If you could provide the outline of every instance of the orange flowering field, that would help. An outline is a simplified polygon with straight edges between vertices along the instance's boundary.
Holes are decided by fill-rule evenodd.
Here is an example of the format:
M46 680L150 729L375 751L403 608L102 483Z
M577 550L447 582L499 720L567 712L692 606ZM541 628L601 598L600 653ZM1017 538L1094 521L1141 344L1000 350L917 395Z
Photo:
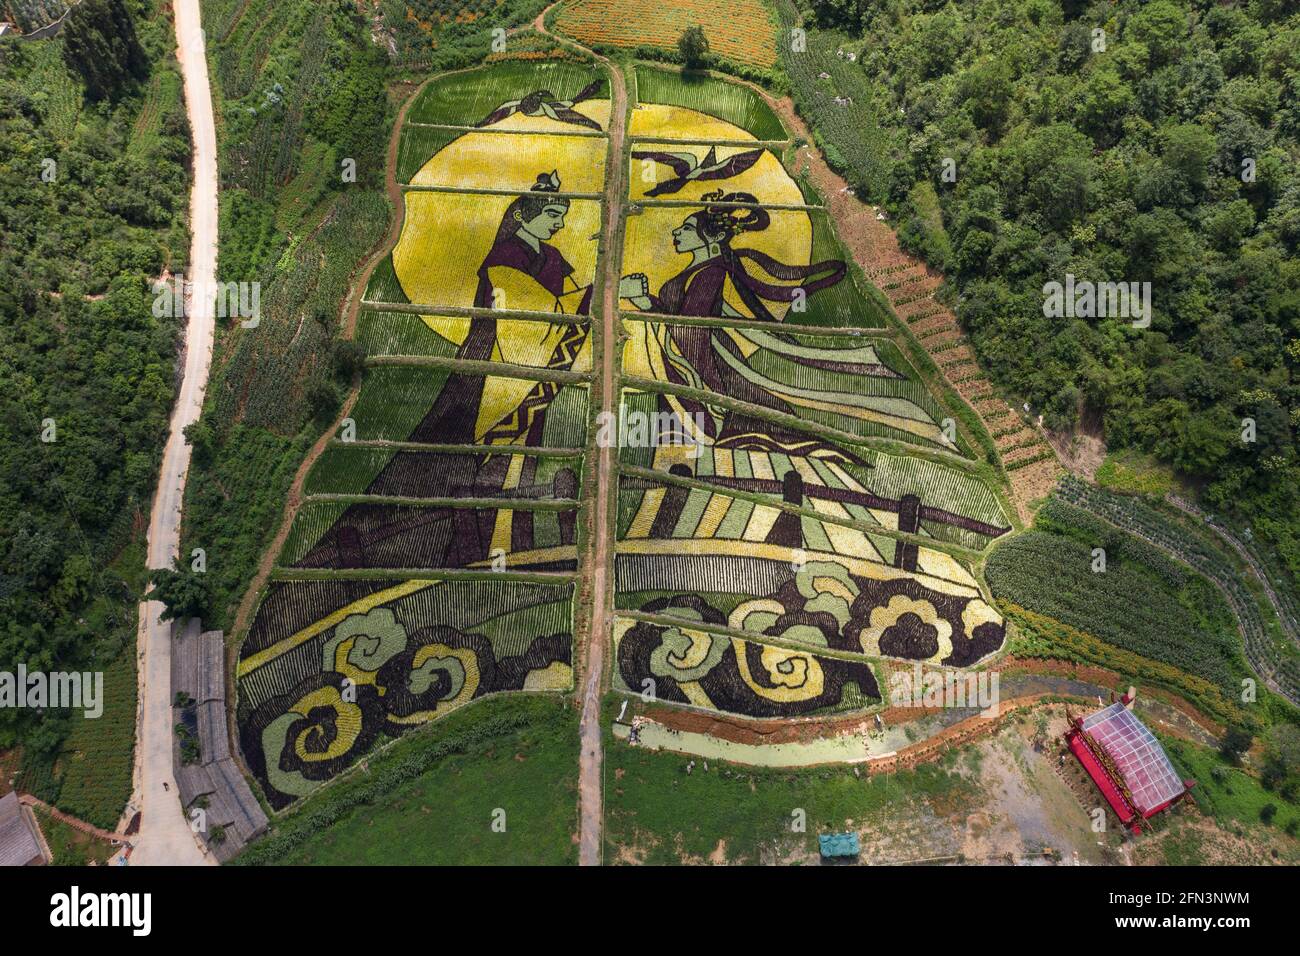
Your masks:
M774 65L777 58L777 26L772 12L762 0L671 0L633 5L615 0L571 0L557 14L554 23L555 28L587 44L608 44L631 48L640 45L674 48L683 31L689 26L698 25L703 27L713 53L734 61L766 69Z

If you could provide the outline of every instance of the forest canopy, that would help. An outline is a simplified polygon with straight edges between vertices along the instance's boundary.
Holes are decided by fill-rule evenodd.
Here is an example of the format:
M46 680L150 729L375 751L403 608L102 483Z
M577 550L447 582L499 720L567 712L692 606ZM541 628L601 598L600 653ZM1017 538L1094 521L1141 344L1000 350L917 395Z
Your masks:
M986 0L962 5L925 0L810 0L806 17L858 39L857 59L891 150L884 177L856 185L898 212L903 241L948 275L953 301L985 367L1005 390L1029 401L1049 428L1065 430L1098 419L1109 447L1136 447L1154 454L1203 486L1211 508L1235 511L1279 545L1293 571L1300 571L1297 446L1300 400L1293 373L1300 365L1300 46L1300 5L1291 0L1226 4L1180 0L1057 3L1052 0ZM1115 318L1048 318L1043 313L1044 285L1067 277L1090 281L1151 282L1152 320L1149 329ZM1247 419L1254 423L1254 442L1241 440Z
M185 262L190 137L171 51L170 21L154 17L154 4L88 1L72 15L81 25L51 40L0 40L0 186L0 466L0 661L44 669L103 668L131 648L143 582L142 527L147 518L173 395L178 332L174 318L153 315L151 283ZM0 710L0 749L22 737L25 763L52 761L68 728L66 714ZM99 98L90 97L86 79L66 66L65 42L100 43L106 32L117 38L106 44L124 52L123 72ZM132 68L131 48L148 59Z

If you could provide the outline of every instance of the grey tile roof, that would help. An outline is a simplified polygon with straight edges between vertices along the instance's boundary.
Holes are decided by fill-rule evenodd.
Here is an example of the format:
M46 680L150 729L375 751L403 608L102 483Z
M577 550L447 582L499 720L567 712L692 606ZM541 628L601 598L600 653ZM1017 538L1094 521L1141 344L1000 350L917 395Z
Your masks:
M17 794L12 792L0 799L0 866L24 866L37 859L43 860L43 852L30 819L19 801Z

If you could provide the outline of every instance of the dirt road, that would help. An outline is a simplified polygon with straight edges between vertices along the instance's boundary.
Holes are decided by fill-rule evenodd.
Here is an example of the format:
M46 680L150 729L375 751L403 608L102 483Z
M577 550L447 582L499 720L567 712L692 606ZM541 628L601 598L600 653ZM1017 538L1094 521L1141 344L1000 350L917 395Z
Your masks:
M182 430L200 417L212 354L214 324L212 295L216 274L218 212L216 138L203 35L198 0L174 0L177 43L193 145L193 181L190 209L192 242L188 278L195 293L188 304L184 372L172 416L148 532L148 564L150 568L169 567L178 551L181 510L190 452ZM174 779L170 673L171 665L171 626L158 620L164 606L158 602L142 603L138 668L140 690L133 806L143 812L131 862L138 865L190 865L213 861L200 850L179 803Z
M585 866L598 866L602 863L603 789L603 747L600 714L605 652L610 639L611 603L608 585L609 543L614 533L609 523L612 488L617 479L614 446L598 448L595 502L591 513L593 538L591 603L592 617L585 646L578 651L585 657L578 673L582 674L579 785L579 863ZM615 408L615 374L618 357L616 332L618 303L617 291L621 265L621 228L625 167L623 159L627 105L626 83L617 65L572 40L552 35L544 26L549 7L536 18L532 27L542 34L592 55L607 69L610 85L609 157L604 194L604 224L605 250L596 281L602 289L601 410L608 416Z
M608 585L609 543L614 532L609 523L611 489L617 480L614 446L608 443L598 449L596 498L593 511L592 530L594 537L591 602L592 620L588 635L583 680L579 785L580 795L580 865L599 865L602 860L603 785L600 710L605 650L610 639L610 601ZM618 286L621 263L620 244L624 164L622 160L627 100L625 83L618 67L605 61L611 84L610 157L606 181L604 234L606 238L606 252L599 280L603 286L601 370L601 411L611 415L615 406L615 364L618 358L617 337Z

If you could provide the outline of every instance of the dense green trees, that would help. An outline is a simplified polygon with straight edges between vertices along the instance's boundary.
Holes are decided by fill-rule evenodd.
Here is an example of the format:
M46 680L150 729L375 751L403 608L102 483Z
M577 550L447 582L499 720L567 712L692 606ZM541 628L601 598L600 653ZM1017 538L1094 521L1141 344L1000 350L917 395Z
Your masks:
M1228 5L1202 0L1119 1L989 0L960 4L926 0L803 0L807 20L848 31L861 73L851 109L871 112L879 129L870 131L820 122L817 130L840 156L852 158L846 172L862 194L893 207L905 242L949 273L953 302L987 369L1009 393L1029 399L1052 428L1072 428L1087 410L1099 412L1111 447L1134 446L1153 452L1204 486L1211 507L1254 522L1300 574L1300 482L1295 431L1300 425L1300 256L1300 179L1295 173L1300 141L1300 15L1293 0L1264 0ZM1064 281L1068 272L1080 280L1152 282L1152 325L1140 329L1124 318L1045 318L1043 284ZM807 79L795 98L825 115L828 90ZM866 175L856 142L869 135L887 158ZM940 222L916 204L918 183L934 187L942 213ZM1246 418L1255 424L1254 442L1241 440ZM955 163L956 179L942 177L945 158Z
M0 41L0 278L0 668L104 669L132 647L143 580L142 538L173 395L177 326L173 318L153 316L150 283L167 269L183 265L188 179L188 131L179 97L180 79L168 59L170 23L152 15L139 18L134 50L145 50L153 69L148 83L123 86L115 99L91 101L80 77L65 66L65 36L37 42ZM70 726L66 715L4 709L0 711L0 750L22 739L26 783L53 801L59 794L54 762Z
M64 59L69 69L78 73L85 83L87 97L93 100L116 98L134 82L147 77L150 64L137 35L133 16L123 0L82 0L69 14L61 35Z
M151 571L150 580L153 586L146 596L147 599L161 601L166 607L159 619L180 621L196 617L202 619L207 617L210 611L211 591L205 574L177 566L169 569L164 568Z

